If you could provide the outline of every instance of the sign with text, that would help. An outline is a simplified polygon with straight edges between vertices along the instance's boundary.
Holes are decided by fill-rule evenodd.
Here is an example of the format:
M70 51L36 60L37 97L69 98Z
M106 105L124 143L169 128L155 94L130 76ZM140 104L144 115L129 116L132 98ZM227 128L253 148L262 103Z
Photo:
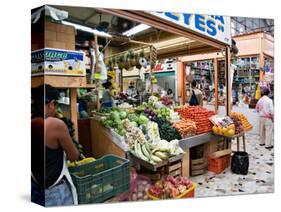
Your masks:
M55 75L76 76L85 76L86 72L84 59L85 57L84 52L78 51L72 51L60 49L45 48L45 49L36 50L31 53L31 58L32 68L31 72L32 76L44 75Z
M178 25L189 29L198 33L202 34L206 36L222 42L226 44L231 45L231 22L230 17L226 16L208 15L191 14L187 13L164 12L147 12L149 13L160 18Z

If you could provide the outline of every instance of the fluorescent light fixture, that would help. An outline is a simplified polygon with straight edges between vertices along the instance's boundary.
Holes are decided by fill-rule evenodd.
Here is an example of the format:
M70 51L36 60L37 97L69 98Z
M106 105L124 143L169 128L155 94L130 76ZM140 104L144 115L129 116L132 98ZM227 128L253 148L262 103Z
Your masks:
M151 28L151 27L145 24L140 24L138 25L133 28L129 30L124 32L123 35L128 36L134 35L138 33L147 29Z
M111 35L105 32L99 31L95 29L93 29L89 27L84 26L77 24L66 21L62 21L62 23L66 25L73 26L77 29L80 30L91 33L95 34L101 37L105 37L109 38L113 37Z

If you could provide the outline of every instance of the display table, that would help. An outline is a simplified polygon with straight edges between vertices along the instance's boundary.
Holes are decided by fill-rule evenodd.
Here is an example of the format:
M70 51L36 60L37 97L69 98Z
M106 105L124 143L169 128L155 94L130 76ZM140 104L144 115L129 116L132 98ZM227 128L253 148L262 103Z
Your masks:
M180 146L185 152L184 156L183 157L183 161L182 168L183 166L182 174L183 176L188 177L190 176L190 148L204 144L204 157L206 161L208 157L208 156L213 153L217 151L217 141L222 137L214 134L210 132L211 133L205 133L200 135L196 135L188 138L182 139L180 142Z
M128 151L128 147L125 142L123 137L120 136L112 130L104 127L99 123L99 117L91 117L90 120L91 142L93 157L98 158L108 154L112 154L117 155L121 157L127 158L129 156ZM190 173L190 148L204 144L204 158L207 158L212 153L217 151L217 142L221 136L212 134L214 133L210 133L212 132L194 136L180 140L179 145L185 152L182 159L182 176L189 177Z

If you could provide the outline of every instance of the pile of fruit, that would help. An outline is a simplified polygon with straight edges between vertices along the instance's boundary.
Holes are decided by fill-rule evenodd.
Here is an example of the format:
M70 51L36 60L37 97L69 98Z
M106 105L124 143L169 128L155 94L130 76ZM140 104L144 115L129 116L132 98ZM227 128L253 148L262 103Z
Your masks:
M181 120L177 122L176 122L172 125L180 134L182 138L185 138L196 134L196 125L193 121L189 119L184 119L186 120Z
M218 126L214 125L212 128L213 132L216 134L223 135L229 137L231 137L235 135L236 134L235 131L235 126L236 125L232 124L226 127Z
M240 134L244 132L243 126L238 117L234 115L232 115L230 116L233 121L233 122L235 126L235 134Z
M87 157L89 158L85 158L83 159L78 161L70 162L68 160L67 164L68 168L73 167L75 167L87 164L92 162L96 160L92 157Z
M160 199L169 199L178 197L181 194L185 193L188 189L192 187L192 183L188 178L184 177L177 177L167 176L165 179L158 181L154 185L149 188L148 192L155 197L159 198Z
M196 123L196 134L201 134L212 131L212 124L209 120L209 116L210 117L216 114L215 113L200 106L185 106L178 108L177 111L181 118L182 119L190 119Z
M237 117L239 119L243 126L244 131L247 132L245 131L250 131L253 127L249 122L245 115L243 113L237 112L231 112L231 117Z

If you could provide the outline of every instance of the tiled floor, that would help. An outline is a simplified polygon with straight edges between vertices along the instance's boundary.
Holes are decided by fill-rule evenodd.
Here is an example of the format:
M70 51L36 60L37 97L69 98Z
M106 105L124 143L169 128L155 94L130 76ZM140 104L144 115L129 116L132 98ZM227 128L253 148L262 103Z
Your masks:
M221 174L217 175L212 172L208 172L203 175L192 177L190 179L198 184L198 186L196 189L196 197L200 197L221 196L227 195L248 194L265 193L274 192L274 150L268 150L263 147L259 146L259 135L250 134L246 135L247 147L247 151L249 154L249 159L250 163L248 175L239 175L233 174L229 167L223 172ZM234 140L232 144L234 151L236 146L236 142Z

